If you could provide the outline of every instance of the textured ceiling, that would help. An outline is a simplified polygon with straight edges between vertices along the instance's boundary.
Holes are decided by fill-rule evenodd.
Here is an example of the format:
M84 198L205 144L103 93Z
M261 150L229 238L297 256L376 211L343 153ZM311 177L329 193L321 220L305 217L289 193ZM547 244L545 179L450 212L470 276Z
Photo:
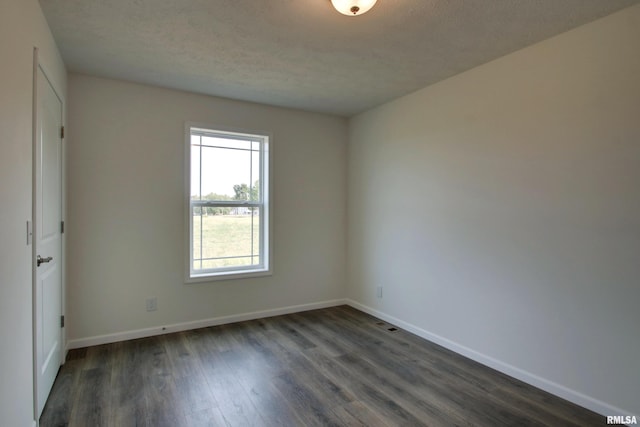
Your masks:
M109 77L243 100L347 116L363 111L380 104L636 3L640 0L379 0L370 13L357 17L344 16L335 11L328 0L39 0L69 70L98 76Z

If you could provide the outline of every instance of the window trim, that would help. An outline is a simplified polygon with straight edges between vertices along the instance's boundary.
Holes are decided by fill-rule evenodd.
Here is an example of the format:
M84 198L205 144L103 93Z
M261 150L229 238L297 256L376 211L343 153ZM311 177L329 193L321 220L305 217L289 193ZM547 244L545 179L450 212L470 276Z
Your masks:
M184 163L184 193L183 206L185 215L184 220L184 243L185 283L196 283L269 276L273 274L273 189L272 169L273 157L273 138L270 132L242 129L197 122L185 122ZM191 135L193 129L209 130L213 133L222 133L231 138L236 134L238 139L243 139L247 136L255 136L263 139L263 155L261 159L262 176L266 179L266 185L261 184L263 201L262 206L263 212L260 212L261 232L261 256L264 260L262 266L255 268L243 268L219 269L201 274L192 274L192 222L191 208ZM255 205L249 201L233 201L215 202L207 201L206 205L224 205L250 207Z

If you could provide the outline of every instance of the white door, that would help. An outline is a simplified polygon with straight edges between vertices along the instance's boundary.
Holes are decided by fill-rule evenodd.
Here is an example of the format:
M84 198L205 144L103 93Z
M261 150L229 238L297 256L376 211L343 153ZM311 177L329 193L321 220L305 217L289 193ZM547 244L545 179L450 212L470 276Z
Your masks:
M40 416L62 361L62 330L61 326L62 304L62 232L61 228L62 212L62 102L52 87L42 69L38 66L36 80L36 105L34 157L34 265L34 313L35 391L37 403L37 418Z

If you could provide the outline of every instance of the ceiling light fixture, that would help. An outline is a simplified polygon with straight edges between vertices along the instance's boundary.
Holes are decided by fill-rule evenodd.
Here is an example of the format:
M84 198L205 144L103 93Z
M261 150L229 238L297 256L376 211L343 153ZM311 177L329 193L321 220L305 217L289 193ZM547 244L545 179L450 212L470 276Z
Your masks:
M334 7L337 11L345 15L352 16L362 15L368 11L376 4L377 0L331 0Z

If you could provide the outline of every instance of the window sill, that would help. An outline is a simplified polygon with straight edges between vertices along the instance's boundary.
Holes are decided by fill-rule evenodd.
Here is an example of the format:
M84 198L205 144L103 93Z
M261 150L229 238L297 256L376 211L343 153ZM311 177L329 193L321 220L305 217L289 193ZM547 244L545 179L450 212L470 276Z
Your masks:
M200 275L188 276L185 280L186 285L187 284L208 282L241 279L258 277L271 276L273 272L270 270L237 270L239 271L213 273L209 273Z

